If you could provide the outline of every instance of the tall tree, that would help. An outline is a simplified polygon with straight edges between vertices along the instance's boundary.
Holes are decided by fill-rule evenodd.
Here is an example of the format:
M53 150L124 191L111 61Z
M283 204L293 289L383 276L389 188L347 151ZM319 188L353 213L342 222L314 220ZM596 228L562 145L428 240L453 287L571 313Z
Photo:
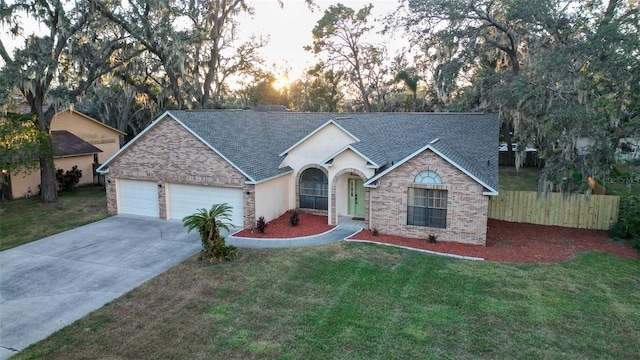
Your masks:
M228 78L233 75L251 74L263 62L258 51L267 43L261 36L253 36L242 43L238 43L238 15L253 11L245 0L195 0L184 2L169 0L115 1L111 4L96 0L92 0L106 17L123 28L147 53L136 61L141 65L130 64L118 74L140 92L146 93L149 97L157 99L161 107L188 108L209 108L222 106L224 95L229 91Z
M638 132L638 117L640 102L638 91L640 40L639 7L634 2L618 0L599 1L543 0L465 0L456 2L406 2L407 13L402 17L408 29L424 37L425 57L441 54L438 59L451 59L433 73L437 85L455 86L464 106L499 112L503 123L503 133L508 142L512 133L520 143L522 151L528 145L537 147L546 160L540 183L542 188L556 187L568 191L585 190L587 176L603 182L613 160L613 152L620 138ZM579 139L587 139L588 148L577 147Z
M126 57L126 43L118 30L108 26L98 17L94 7L88 2L80 0L74 2L60 1L18 0L11 4L0 2L0 24L7 26L15 36L24 32L18 20L22 17L35 20L46 30L41 34L28 35L23 46L9 54L0 38L0 55L6 64L0 71L1 83L8 88L15 89L24 96L35 116L35 124L40 132L49 134L52 117L63 105L73 101L81 94L98 78L109 71ZM41 201L46 202L57 202L56 176L50 137L44 136L40 142L38 152L41 175Z
M352 83L358 88L365 112L372 112L369 96L365 82L363 48L362 37L373 28L368 26L367 22L373 6L370 4L357 11L340 4L329 6L312 31L313 37L313 46L306 46L307 50L315 54L326 53L327 57L325 61L326 65L341 66L349 76Z

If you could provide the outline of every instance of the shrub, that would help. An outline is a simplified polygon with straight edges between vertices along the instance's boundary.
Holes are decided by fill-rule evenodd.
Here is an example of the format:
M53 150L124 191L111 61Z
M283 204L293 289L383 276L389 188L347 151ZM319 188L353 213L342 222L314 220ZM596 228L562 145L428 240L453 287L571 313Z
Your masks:
M623 240L621 239L631 240L632 246L640 251L640 195L629 195L627 196L622 196L620 199L619 215L618 222L612 226L609 232L611 237L617 240Z
M237 249L233 246L227 245L224 237L220 236L220 228L229 230L228 224L223 221L231 221L231 211L232 207L227 204L214 204L210 210L202 208L195 213L182 218L183 226L187 227L188 233L197 228L201 238L202 246L201 259L206 259L208 262L213 263L233 260L237 255Z
M291 210L291 214L289 220L290 225L293 226L297 226L299 223L299 211L297 208Z
M375 236L377 236L379 232L378 232L377 228L374 228L372 231L372 235Z
M260 233L264 233L265 230L268 224L267 223L265 220L264 216L261 216L257 219L256 224L256 228L259 232Z
M431 234L429 235L428 236L428 242L431 243L436 243L437 238L438 237L432 234Z
M64 190L70 190L76 187L79 181L82 176L82 171L77 168L79 167L74 165L71 170L66 171L65 173L63 169L56 169L56 179L60 186Z

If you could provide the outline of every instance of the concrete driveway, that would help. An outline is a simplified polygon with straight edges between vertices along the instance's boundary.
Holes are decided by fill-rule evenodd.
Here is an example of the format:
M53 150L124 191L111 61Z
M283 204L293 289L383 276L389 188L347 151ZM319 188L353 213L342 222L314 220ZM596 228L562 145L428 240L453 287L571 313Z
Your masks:
M188 234L179 221L167 221L149 218L119 215L11 249L0 252L0 359L5 359L32 343L43 339L55 331L99 308L199 251L201 245L196 231Z

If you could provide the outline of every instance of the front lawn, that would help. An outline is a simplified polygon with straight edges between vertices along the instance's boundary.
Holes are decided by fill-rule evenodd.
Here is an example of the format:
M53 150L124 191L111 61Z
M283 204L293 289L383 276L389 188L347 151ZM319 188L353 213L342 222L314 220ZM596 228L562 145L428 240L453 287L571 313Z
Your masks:
M86 185L71 191L59 192L59 202L52 204L42 204L37 197L0 202L0 250L11 248L83 225L109 217L106 211L106 195L104 186Z
M617 359L636 358L640 351L640 269L638 261L595 252L584 254L572 261L559 264L523 264L459 260L377 245L341 242L318 247L259 250L242 250L239 260L227 265L203 266L193 257L20 353L16 358L88 359L92 358L165 359L429 359L444 358L467 359L559 358L566 359Z

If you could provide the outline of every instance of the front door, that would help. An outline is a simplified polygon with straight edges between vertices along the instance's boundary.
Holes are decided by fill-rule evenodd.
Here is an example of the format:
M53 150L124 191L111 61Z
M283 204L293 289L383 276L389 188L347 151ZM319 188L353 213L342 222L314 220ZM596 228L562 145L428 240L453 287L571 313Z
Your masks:
M352 216L363 217L365 216L365 192L363 184L363 180L359 179L349 179L348 196L349 194L348 205L348 214Z

